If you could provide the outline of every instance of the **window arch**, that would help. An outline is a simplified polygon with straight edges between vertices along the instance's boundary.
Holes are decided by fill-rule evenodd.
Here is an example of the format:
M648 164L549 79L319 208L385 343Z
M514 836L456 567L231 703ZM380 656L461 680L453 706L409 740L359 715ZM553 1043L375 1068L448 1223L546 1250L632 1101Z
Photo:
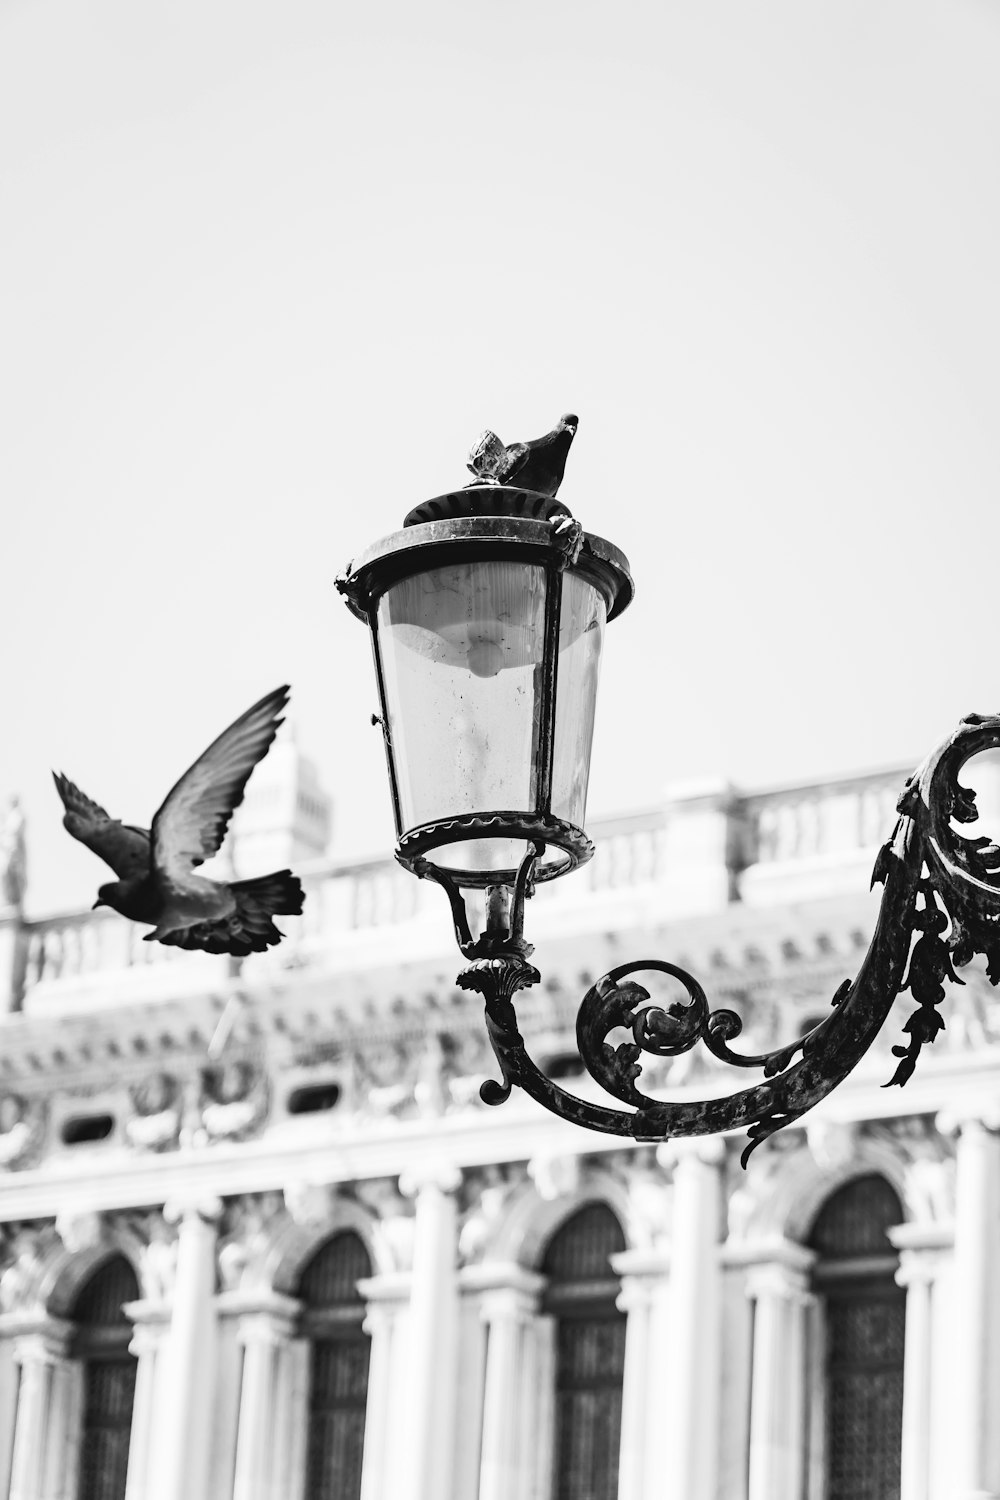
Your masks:
M555 1320L555 1431L552 1500L613 1500L617 1497L625 1340L625 1317L615 1305L621 1284L611 1269L609 1257L625 1249L624 1233L614 1213L604 1204L589 1204L572 1215L550 1241L541 1268L549 1279L542 1307Z
M122 1306L139 1298L140 1292L135 1272L126 1257L118 1253L93 1272L78 1293L70 1313L74 1326L69 1353L82 1364L83 1386L77 1500L124 1500L137 1364L129 1349L133 1328Z
M823 1470L825 1477L825 1500L892 1500L900 1494L900 1454L902 1419L905 1294L894 1280L899 1260L886 1231L904 1219L901 1201L889 1182L876 1174L857 1178L833 1194L821 1208L807 1243L818 1255L813 1275L814 1287L822 1299L824 1332L823 1413Z
M371 1274L371 1261L362 1240L354 1231L344 1231L327 1240L310 1259L300 1277L298 1294L302 1302L301 1332L310 1342L310 1390L307 1441L305 1494L309 1500L359 1500L366 1410L370 1341L362 1326L365 1307L356 1282Z

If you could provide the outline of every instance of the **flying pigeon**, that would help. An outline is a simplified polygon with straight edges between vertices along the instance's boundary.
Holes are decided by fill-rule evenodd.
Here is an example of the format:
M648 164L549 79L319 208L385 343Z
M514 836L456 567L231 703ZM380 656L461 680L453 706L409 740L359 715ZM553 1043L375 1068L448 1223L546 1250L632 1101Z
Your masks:
M131 920L155 926L144 940L242 957L278 943L283 935L271 919L276 915L301 913L304 897L299 880L288 870L228 884L196 874L194 869L215 854L223 842L233 811L240 805L251 771L267 752L283 719L279 715L288 702L289 688L284 685L258 701L218 737L176 783L154 817L149 832L113 819L63 775L52 773L66 811L63 823L68 832L102 858L120 878L100 887L94 909L107 905Z
M468 467L478 478L502 484L516 483L519 487L554 497L562 481L569 449L578 426L578 417L572 413L562 416L554 429L539 439L506 446L491 431L484 432L470 455Z

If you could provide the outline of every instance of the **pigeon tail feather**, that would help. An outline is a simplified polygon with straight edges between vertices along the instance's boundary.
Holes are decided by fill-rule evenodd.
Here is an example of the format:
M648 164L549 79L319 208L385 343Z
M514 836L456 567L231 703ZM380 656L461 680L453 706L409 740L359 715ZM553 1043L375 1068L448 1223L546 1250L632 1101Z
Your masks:
M303 910L304 896L299 879L287 869L264 876L229 884L229 888L236 900L236 912L229 917L215 922L200 923L165 934L159 940L166 945L240 957L264 950L281 942L282 934L271 919L276 915L297 915Z
M287 869L267 875L231 883L230 888L237 900L238 908L257 906L266 910L269 915L299 915L303 910L304 896L300 879Z

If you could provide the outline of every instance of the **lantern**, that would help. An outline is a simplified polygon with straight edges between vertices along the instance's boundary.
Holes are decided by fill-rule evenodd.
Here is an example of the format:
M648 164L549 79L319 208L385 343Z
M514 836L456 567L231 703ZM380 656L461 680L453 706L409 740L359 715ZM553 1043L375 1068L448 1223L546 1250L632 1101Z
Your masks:
M534 865L535 881L560 876L590 857L594 849L583 831L604 627L628 605L633 591L627 561L612 544L582 531L563 504L550 497L503 485L473 486L428 502L408 515L403 529L370 548L339 584L353 612L368 623L371 633L400 862L419 873L435 873L462 888L511 885L529 848L543 846Z

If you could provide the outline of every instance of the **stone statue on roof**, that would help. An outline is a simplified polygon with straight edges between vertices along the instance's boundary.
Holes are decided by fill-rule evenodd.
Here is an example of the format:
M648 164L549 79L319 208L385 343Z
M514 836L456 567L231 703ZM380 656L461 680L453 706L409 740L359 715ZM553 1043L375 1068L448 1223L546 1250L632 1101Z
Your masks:
M23 904L27 881L27 871L25 819L18 796L11 795L0 823L0 906L20 908Z

